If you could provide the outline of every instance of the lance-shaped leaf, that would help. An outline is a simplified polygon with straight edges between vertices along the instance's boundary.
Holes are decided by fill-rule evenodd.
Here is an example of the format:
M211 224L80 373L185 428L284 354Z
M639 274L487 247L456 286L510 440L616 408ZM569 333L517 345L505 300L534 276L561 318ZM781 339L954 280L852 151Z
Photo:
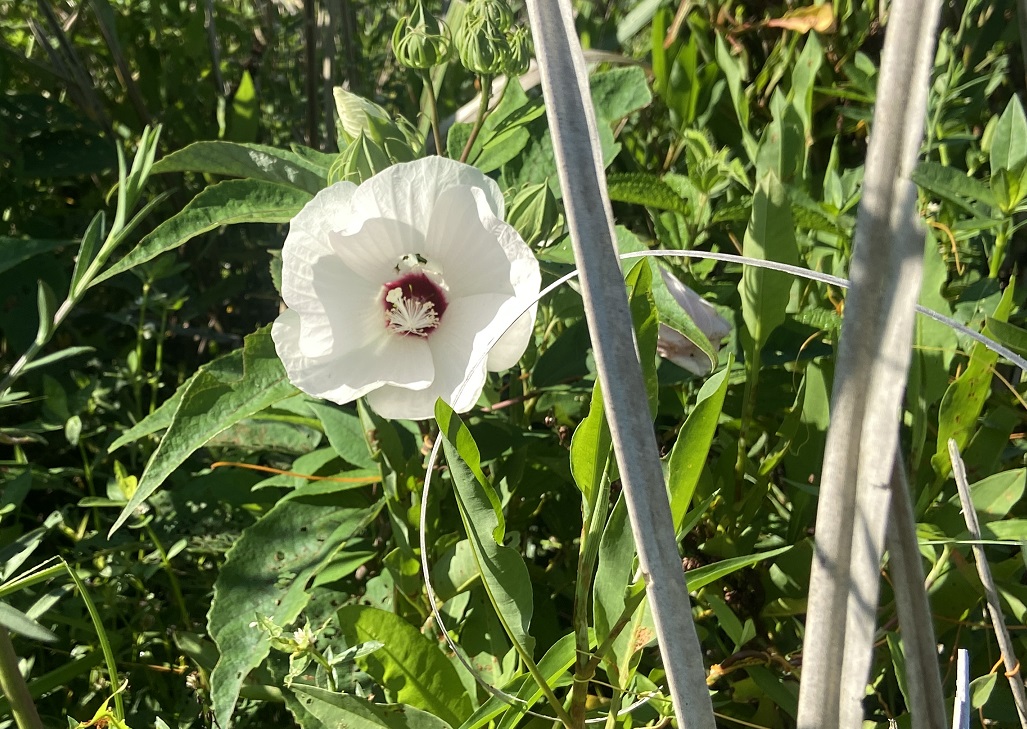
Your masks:
M265 145L219 141L199 141L164 157L152 166L151 174L174 172L194 172L242 178L249 178L284 184L314 194L326 186L327 170L320 167L309 158L292 152Z
M205 365L187 384L167 430L141 476L137 489L111 529L111 534L120 527L140 504L154 492L176 468L214 436L238 422L295 393L275 352L270 336L270 328L266 327L245 338L243 350Z

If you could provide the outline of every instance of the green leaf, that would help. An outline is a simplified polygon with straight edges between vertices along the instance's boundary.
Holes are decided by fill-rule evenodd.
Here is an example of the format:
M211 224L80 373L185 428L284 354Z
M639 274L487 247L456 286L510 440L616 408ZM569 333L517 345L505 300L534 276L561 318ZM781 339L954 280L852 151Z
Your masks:
M314 721L310 723L297 719L303 729L336 729L343 726L349 729L447 729L451 726L439 717L411 706L400 704L376 704L349 694L334 693L317 686L293 683L291 687L298 701Z
M307 158L296 153L264 145L239 143L224 141L200 141L189 145L164 157L152 166L151 174L178 172L193 172L233 177L249 178L287 185L314 194L326 186L324 170Z
M989 395L995 365L999 359L997 354L978 342L974 344L966 369L947 388L940 404L936 453L931 459L932 465L939 476L947 476L951 471L951 463L948 451L948 439L954 439L961 452L965 449L977 427L977 421ZM1009 282L991 318L1000 321L1006 321L1012 308L1014 284Z
M697 485L715 435L727 390L729 366L707 380L699 391L696 405L689 414L677 437L670 456L668 485L672 518L676 530L680 530Z
M21 370L24 373L39 368L73 357L91 353L95 351L95 347L83 346L73 346L33 360Z
M257 138L259 129L259 105L255 85L252 77L248 70L244 70L238 85L232 98L231 111L226 136L237 142L252 142Z
M35 343L40 346L45 345L52 335L54 326L54 316L56 312L56 304L54 292L48 284L40 278L37 282L37 296L38 326Z
M969 176L961 170L929 161L921 161L912 174L912 180L924 191L953 204L963 211L976 218L986 219L990 217L990 212L986 207L996 203L993 193L987 185Z
M538 663L538 669L548 685L553 686L565 675L574 663L576 656L575 634L569 633L557 640ZM519 709L513 708L505 701L496 696L492 697L464 722L460 729L479 729L504 713L504 724L509 716L514 719L524 715ZM514 695L530 706L538 702L543 696L543 690L526 674L522 674L503 687L508 693L517 685ZM590 636L593 646L595 636Z
M94 217L87 228L81 241L76 259L69 291L74 295L78 293L82 282L82 278L97 254L105 234L105 215L101 210Z
M762 178L754 194L751 217L744 236L743 251L744 256L790 264L798 264L798 252L790 208L782 186L776 175L771 171ZM747 265L738 288L741 297L743 318L757 349L762 349L772 331L784 322L793 281L791 275Z
M985 705L991 696L994 689L997 683L998 675L997 671L973 680L970 684L970 700L971 706L975 709L979 709Z
M601 482L611 464L612 439L606 417L600 382L597 379L593 386L592 395L588 414L575 429L571 441L570 456L571 470L575 484L581 492L585 504L592 504L595 496L602 486Z
M596 113L600 120L607 122L614 122L649 105L652 100L652 94L649 88L645 71L640 65L625 66L594 74L589 81Z
M193 453L213 437L234 424L295 393L274 348L270 335L270 327L266 327L245 338L244 349L203 366L187 384L167 430L142 475L137 489L110 531L115 532L141 504Z
M58 636L31 617L4 602L0 601L0 628L16 633L33 640L48 643L58 642Z
M438 642L429 639L396 614L365 605L351 605L338 610L338 620L350 645L374 641L384 643L383 647L359 660L365 671L388 690L401 702L431 713L452 726L457 726L472 713L471 700L464 691L456 668L440 649Z
M1027 469L1021 468L993 474L975 483L970 486L971 499L980 522L985 523L1002 519L1007 516L1012 508L1023 498L1027 484ZM950 500L956 507L960 506L960 498L956 495Z
M282 501L245 530L229 551L217 578L208 618L208 632L217 644L221 655L210 677L212 702L220 725L228 727L246 675L268 655L270 645L267 634L252 624L257 615L269 618L279 626L289 626L311 600L308 584L352 538L357 536L379 514L381 502L368 506L365 496L349 493Z
M357 414L329 403L311 402L307 405L322 423L326 437L337 454L349 463L361 468L376 469L378 465L368 447L363 427Z
M0 236L0 274L35 256L49 252L58 248L75 245L75 241L67 240L38 239L28 238L16 238L4 236Z
M985 326L993 339L1022 356L1027 356L1027 331L1022 328L991 317L987 317Z
M290 221L312 197L309 193L281 184L258 180L228 180L205 188L178 213L164 222L142 239L136 248L93 280L90 285L94 285L148 261L187 242L197 236L225 225L241 223L285 223Z
M766 559L782 554L792 548L792 544L763 552L726 559L697 568L686 572L686 581L690 592L696 591L718 580L739 570Z
M436 404L436 415L460 513L487 593L509 637L529 658L533 653L534 639L528 632L533 609L531 580L520 553L498 542L505 532L498 496L481 471L477 447L465 425L449 406L440 399Z
M1002 170L1013 172L1018 178L1027 160L1027 118L1018 97L1013 94L998 121L991 138L989 156L991 175L996 176Z
M666 182L660 177L647 173L611 173L607 180L609 194L612 201L643 205L649 208L676 212L686 215L690 215L690 208L687 202Z

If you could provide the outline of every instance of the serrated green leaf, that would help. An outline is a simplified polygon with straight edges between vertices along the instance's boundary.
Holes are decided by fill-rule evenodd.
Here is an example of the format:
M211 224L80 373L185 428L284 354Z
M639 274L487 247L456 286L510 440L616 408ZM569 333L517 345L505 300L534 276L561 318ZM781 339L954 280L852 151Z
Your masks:
M436 403L436 417L460 512L487 593L509 637L522 648L527 656L532 656L535 640L528 632L533 610L532 587L526 566L519 552L497 542L503 536L505 528L497 494L482 473L477 457L478 449L465 425L446 403L440 400Z
M799 260L794 228L788 203L782 186L775 173L769 172L762 178L753 197L752 213L744 236L743 255L750 257L796 265ZM784 322L793 281L791 275L747 265L738 288L742 301L743 318L757 349L762 349L772 331Z
M249 178L284 184L314 194L327 185L324 170L307 158L296 153L265 145L218 141L199 141L191 144L164 157L152 166L151 174L178 172L193 172L231 177Z
M659 177L646 173L611 173L607 181L609 194L612 201L641 205L654 209L672 211L686 215L690 214L690 208L686 200L677 194L672 187Z
M142 475L138 488L111 529L111 534L122 525L137 507L145 501L179 465L214 436L236 423L295 393L275 350L270 335L270 327L266 327L245 338L241 356L221 358L203 367L185 387L182 396L165 433Z
M696 404L689 414L677 437L670 456L668 485L672 518L676 531L681 528L715 435L727 390L729 366L707 380L699 391Z
M252 624L258 616L269 618L278 626L289 626L311 600L308 584L324 566L377 516L381 508L381 502L368 506L366 497L350 493L282 501L245 530L229 551L217 578L208 618L208 632L218 646L220 657L210 677L212 703L220 725L228 727L246 675L266 657L270 649L267 634Z
M403 703L432 714L452 726L457 726L472 713L471 700L464 691L455 667L440 649L438 643L429 639L396 614L365 605L351 605L338 610L338 620L350 645L373 641L384 643L383 647L360 660L366 671Z
M89 285L94 285L148 261L187 242L196 236L222 226L240 223L285 223L290 221L312 197L309 193L286 185L259 180L227 180L205 188L178 213L164 222L143 238L137 246L124 257L93 280Z

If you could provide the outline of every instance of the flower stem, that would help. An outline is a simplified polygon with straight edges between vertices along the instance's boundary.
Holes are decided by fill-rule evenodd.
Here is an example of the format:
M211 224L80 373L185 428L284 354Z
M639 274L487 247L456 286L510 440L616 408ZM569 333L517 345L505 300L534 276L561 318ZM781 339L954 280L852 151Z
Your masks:
M477 139L485 120L488 116L492 82L492 78L488 76L481 76L479 79L481 88L479 108L477 116L469 137L459 160L461 162L466 162Z
M997 279L1004 261L1009 239L1009 222L1007 219L999 228L996 238L995 244L989 264L989 278Z
M43 724L24 680L18 668L18 659L8 632L0 629L0 689L10 702L11 712L19 729L43 729Z
M428 104L429 116L437 154L441 156L445 154L445 149L443 148L440 128L440 124L437 106L437 100L430 71L423 69L422 74L424 87L424 91Z

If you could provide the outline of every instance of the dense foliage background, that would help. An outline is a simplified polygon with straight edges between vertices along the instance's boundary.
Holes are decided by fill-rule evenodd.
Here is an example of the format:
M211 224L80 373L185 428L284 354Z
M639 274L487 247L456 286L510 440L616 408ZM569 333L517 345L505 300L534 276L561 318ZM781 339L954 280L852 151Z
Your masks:
M226 630L245 627L274 650L240 666L233 726L326 726L292 681L415 706L460 726L488 696L445 650L428 653L416 631L439 643L419 571L418 518L426 508L436 585L452 634L488 681L505 686L519 675L518 659L469 568L464 528L445 479L426 506L419 501L430 429L295 395L218 428L109 536L171 420L146 420L199 370L231 389L230 374L269 352L265 327L279 312L275 261L295 206L223 212L175 236L160 227L237 173L191 161L157 167L139 196L139 208L156 199L114 258L148 240L159 253L85 291L39 356L58 355L26 371L0 401L0 623L9 629L46 726L88 721L110 696L109 661L130 686L120 697L129 726L209 726L216 702L210 680ZM407 8L362 0L82 1L0 4L0 372L6 372L39 336L39 309L73 289L79 245L103 209L114 220L119 144L131 158L146 127L161 124L157 159L206 139L289 148L327 183L343 140L331 89L341 85L411 122L411 137L430 145L420 74L400 66L391 51L392 28ZM593 87L622 247L740 251L842 276L847 270L887 8L848 0L807 7L768 2L609 2L576 2L579 30L595 69ZM716 708L726 726L794 726L815 505L844 290L803 281L744 283L739 265L696 260L668 265L735 325L709 380L661 360L653 407L672 483L688 459L680 434L692 434L693 479L678 526ZM1015 7L970 0L945 5L918 184L927 230L923 302L1027 355L1020 287L1027 124L1019 100L1026 78ZM1008 727L1016 720L968 548L944 444L952 436L962 448L1010 626L1025 625L1024 388L1015 369L937 323L919 325L903 431L944 673L950 679L956 648L970 648L979 716ZM571 436L589 414L595 376L577 292L567 285L542 304L535 339L517 372L493 377L467 423L504 508L508 545L522 555L530 581L536 661L572 631L577 589L602 602L603 559L614 559L615 532L600 551L596 593L580 571L582 476L572 471ZM571 268L536 77L529 73L507 92L469 160L498 179L515 223L539 254L548 282ZM586 706L600 710L662 685L659 663L640 609L624 661L601 665ZM901 640L886 585L866 719L876 726L907 722ZM439 114L449 120L476 95L475 76L451 61L439 90ZM395 678L397 665L456 676L457 685L432 698ZM370 639L397 640L409 654L390 659L344 653ZM634 271L636 293L665 314L657 277ZM296 621L259 625L276 599L297 600ZM470 133L471 113L449 128L448 150L457 157ZM659 696L626 722L660 722L668 709ZM770 303L759 333L743 312L751 296ZM313 481L214 462L243 463L346 481ZM315 567L301 558L318 537L333 539ZM495 722L541 723L512 711ZM0 726L11 726L6 700L0 697ZM608 508L618 515L615 479Z

